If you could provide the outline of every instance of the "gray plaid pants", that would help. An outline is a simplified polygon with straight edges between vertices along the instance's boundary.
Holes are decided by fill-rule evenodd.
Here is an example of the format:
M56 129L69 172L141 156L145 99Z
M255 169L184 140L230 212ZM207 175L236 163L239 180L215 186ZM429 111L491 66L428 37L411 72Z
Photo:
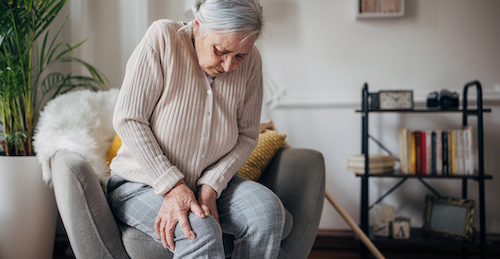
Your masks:
M281 239L285 222L285 210L280 200L271 190L259 183L248 180L236 174L230 182L217 201L217 207L223 233L234 236L233 259L242 258L262 259L277 258L280 247ZM152 237L156 242L162 242L155 232L154 223L163 201L163 196L156 195L152 187L141 183L129 182L113 174L108 183L108 201L115 217L125 224L138 229ZM174 234L175 249L174 254L174 259L180 258L184 259L197 258L225 258L221 229L215 219L210 216L202 219L189 212L188 217L192 229L196 235L196 240L191 240L185 237L181 227L177 224Z

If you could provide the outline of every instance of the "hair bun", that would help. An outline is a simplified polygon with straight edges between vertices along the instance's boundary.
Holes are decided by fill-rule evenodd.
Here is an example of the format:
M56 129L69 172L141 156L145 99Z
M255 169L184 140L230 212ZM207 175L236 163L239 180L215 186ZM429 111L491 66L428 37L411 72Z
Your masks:
M192 10L193 14L197 13L200 9L201 5L206 1L202 0L204 1L197 0L199 1L196 1L194 7L193 5Z

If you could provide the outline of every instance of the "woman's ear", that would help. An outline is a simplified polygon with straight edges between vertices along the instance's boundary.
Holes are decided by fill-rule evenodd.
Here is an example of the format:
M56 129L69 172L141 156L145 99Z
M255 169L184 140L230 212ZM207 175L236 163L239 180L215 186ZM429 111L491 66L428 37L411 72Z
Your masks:
M197 36L199 32L199 29L200 25L198 21L196 20L198 19L194 19L193 24L193 36Z

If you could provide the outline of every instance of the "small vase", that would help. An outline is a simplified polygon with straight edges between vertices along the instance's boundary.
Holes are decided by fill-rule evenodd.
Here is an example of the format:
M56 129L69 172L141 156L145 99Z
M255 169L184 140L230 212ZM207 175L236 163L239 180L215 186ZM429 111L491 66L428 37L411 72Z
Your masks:
M53 255L53 250L57 217L57 209L55 201L53 189L43 181L41 166L35 156L27 157L14 157L0 156L0 258L47 259L51 259Z

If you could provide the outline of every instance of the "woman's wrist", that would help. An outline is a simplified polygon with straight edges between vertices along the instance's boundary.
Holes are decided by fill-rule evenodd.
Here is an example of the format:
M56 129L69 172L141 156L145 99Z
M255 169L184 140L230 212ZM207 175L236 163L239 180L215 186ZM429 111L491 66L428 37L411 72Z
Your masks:
M167 193L166 192L164 196L166 196L175 189L179 187L179 186L186 185L183 179L179 180Z
M201 184L200 191L199 189L200 194L206 196L215 198L217 197L217 193L214 188L213 189L210 185L204 184L202 186Z

